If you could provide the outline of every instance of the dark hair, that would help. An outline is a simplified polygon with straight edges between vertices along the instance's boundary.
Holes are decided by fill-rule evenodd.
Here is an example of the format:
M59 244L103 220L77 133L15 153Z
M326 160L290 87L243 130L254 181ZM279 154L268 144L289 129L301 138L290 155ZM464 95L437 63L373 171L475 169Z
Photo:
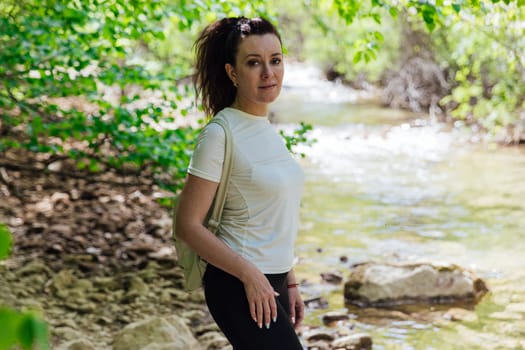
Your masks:
M197 99L202 98L202 105L207 116L212 116L233 103L236 95L236 89L226 73L225 64L229 63L235 66L235 59L241 40L248 36L253 35L275 34L281 42L280 36L276 29L268 20L261 18L232 17L219 20L207 26L202 32L194 44L196 55L195 73L193 77Z

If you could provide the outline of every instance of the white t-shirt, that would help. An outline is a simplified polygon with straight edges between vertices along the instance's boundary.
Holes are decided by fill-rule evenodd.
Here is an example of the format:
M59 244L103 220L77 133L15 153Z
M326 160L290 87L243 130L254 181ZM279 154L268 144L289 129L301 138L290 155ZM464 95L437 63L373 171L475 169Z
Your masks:
M218 237L243 257L252 262L265 274L284 273L292 268L294 256L294 246L298 228L300 202L303 189L304 175L300 165L289 153L282 138L277 132L266 117L252 115L233 108L225 108L216 115L227 120L233 139L233 165L221 223L218 229ZM199 137L188 170L190 174L214 182L220 182L224 153L225 134L221 126L211 122L204 128Z

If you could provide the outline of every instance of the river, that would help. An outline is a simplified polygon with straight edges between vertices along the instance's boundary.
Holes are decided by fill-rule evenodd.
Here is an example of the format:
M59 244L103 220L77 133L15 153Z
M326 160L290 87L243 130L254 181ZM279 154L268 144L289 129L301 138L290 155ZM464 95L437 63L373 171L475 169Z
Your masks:
M490 291L476 307L475 318L461 322L425 322L413 321L367 322L352 311L348 311L356 321L356 329L371 333L375 349L521 349L525 347L525 148L503 147L491 144L471 142L476 136L459 127L453 128L435 121L427 115L382 108L373 104L359 102L366 96L343 86L323 81L315 69L293 64L287 71L282 94L272 107L276 122L284 129L291 129L301 120L315 125L311 136L318 141L312 146L299 149L307 156L301 160L306 176L305 190L301 210L301 224L296 251L299 260L296 269L299 278L319 283L321 272L341 271L343 275L350 264L366 261L425 261L457 264L473 271L487 282ZM324 285L316 292L330 302L327 310L307 310L307 322L321 325L320 316L328 311L345 311L341 286Z

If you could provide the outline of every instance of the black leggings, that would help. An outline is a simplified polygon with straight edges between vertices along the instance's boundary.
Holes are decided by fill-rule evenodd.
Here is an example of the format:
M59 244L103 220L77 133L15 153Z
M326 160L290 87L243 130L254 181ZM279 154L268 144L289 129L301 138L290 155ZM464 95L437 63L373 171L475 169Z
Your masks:
M290 321L286 273L265 275L273 287L280 295L276 299L278 315L276 322L271 321L269 330L264 326L261 329L251 317L243 283L235 277L209 264L203 279L206 302L212 316L235 350L302 350L303 348Z

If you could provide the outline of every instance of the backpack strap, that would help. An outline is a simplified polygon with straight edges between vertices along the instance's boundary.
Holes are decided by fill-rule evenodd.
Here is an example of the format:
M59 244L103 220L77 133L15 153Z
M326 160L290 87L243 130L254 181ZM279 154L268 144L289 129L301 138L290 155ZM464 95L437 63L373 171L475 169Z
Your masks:
M225 135L225 148L224 159L220 182L217 191L211 212L208 221L207 226L210 231L216 234L222 215L229 183L233 160L233 145L231 132L229 128L228 123L224 118L215 117L209 122L219 124L224 129Z

